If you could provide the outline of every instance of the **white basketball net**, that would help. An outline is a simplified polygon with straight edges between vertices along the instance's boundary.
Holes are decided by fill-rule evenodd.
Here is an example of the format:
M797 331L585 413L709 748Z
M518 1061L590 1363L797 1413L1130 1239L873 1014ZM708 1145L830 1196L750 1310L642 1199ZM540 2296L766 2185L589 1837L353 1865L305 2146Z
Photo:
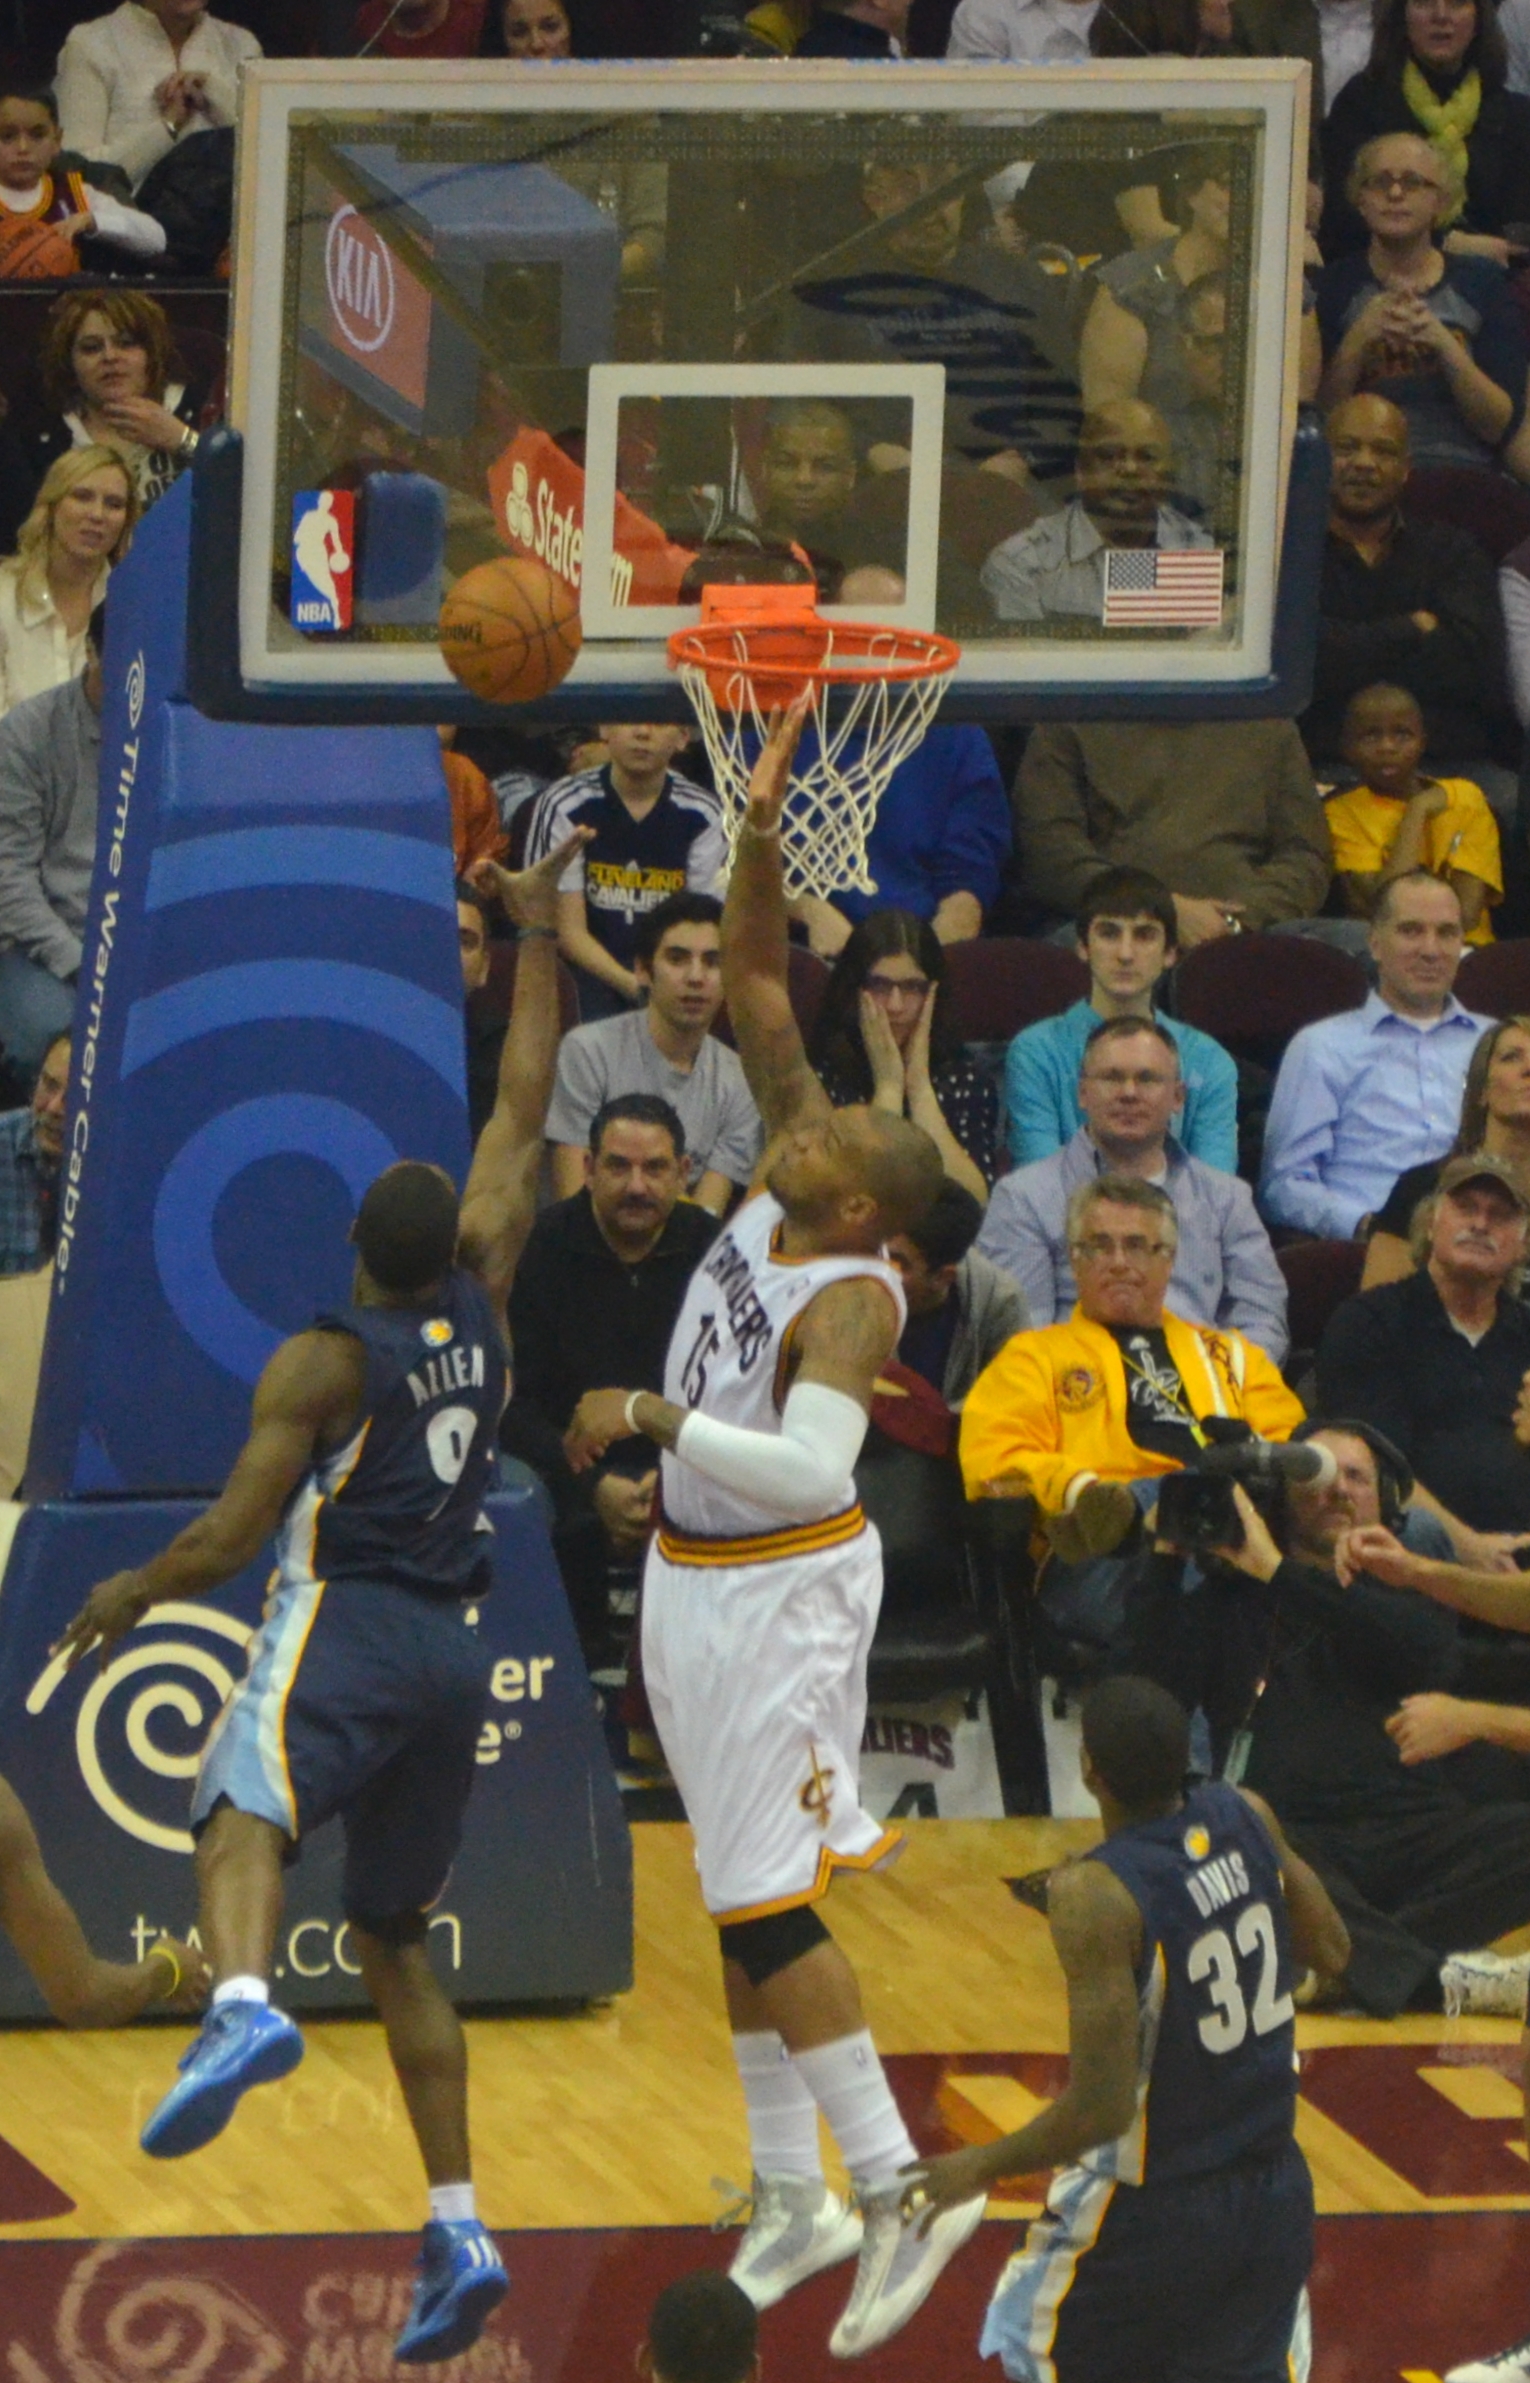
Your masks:
M812 701L803 732L817 747L793 773L782 822L782 862L786 897L808 893L826 898L841 890L877 891L867 870L866 845L888 778L921 742L941 699L956 653L933 672L909 677L835 677L832 624L826 624L830 642L817 667L828 675L811 679ZM728 648L714 649L712 662L680 661L679 674L699 721L723 811L730 866L744 818L750 773L769 728L756 697L754 675L762 667L743 630L731 632L732 669L726 658ZM907 659L907 639L890 632L884 642L862 627L855 633L854 663L875 667L880 655L889 670ZM772 661L777 685L790 664Z

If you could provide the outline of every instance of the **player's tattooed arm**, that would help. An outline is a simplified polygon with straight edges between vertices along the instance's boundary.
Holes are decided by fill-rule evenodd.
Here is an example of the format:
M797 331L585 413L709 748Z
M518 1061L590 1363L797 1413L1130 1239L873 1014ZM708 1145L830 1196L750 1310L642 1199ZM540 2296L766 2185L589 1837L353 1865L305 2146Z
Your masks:
M1020 2130L993 2142L913 2164L904 2203L910 2215L923 2212L925 2225L939 2210L976 2197L1002 2177L1029 2175L1074 2161L1089 2149L1111 2141L1129 2128L1137 2105L1138 2002L1135 1970L1141 1947L1141 1920L1137 1905L1125 1887L1099 1862L1080 1862L1057 1870L1049 1883L1049 1921L1067 1984L1070 2025L1069 2081L1062 2095Z
M1342 1979L1349 1964L1351 1948L1347 1927L1316 1871L1288 1845L1273 1809L1257 1794L1246 1788L1239 1791L1270 1835L1278 1862L1294 1951L1298 1960L1324 1982Z
M899 1335L898 1312L885 1286L871 1276L849 1278L821 1289L803 1312L791 1344L786 1370L787 1384L814 1383L852 1397L869 1413L877 1377L895 1350Z
M484 895L499 899L520 935L512 1010L501 1055L495 1106L480 1135L462 1197L458 1262L480 1276L489 1292L508 1346L508 1322L504 1310L519 1259L534 1220L546 1117L551 1098L560 1036L557 975L558 891L561 877L593 831L579 828L532 868L513 873L486 859L475 866L473 881Z
M808 1061L788 992L788 920L781 860L781 821L790 770L802 724L801 707L774 717L771 731L752 772L746 816L733 861L721 926L722 972L729 1013L749 1087L764 1122L767 1145L761 1173L770 1163L769 1144L782 1134L828 1116L831 1106Z
M195 1598L228 1581L254 1559L273 1532L294 1489L319 1456L344 1445L356 1428L365 1394L365 1355L360 1342L343 1332L307 1331L283 1343L270 1359L255 1390L249 1436L218 1499L159 1554L140 1567L114 1575L94 1589L53 1650L68 1655L71 1667L93 1648L104 1658L151 1606L172 1599Z

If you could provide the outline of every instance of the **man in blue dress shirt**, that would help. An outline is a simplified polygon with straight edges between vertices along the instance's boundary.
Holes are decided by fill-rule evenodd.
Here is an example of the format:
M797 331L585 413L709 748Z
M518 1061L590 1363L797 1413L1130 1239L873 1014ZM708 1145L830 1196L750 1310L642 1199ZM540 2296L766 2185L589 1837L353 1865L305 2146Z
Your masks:
M1465 1075L1478 1037L1493 1021L1465 1010L1451 990L1463 951L1460 905L1452 886L1421 869L1393 880L1374 912L1370 941L1379 987L1359 1008L1311 1024L1292 1038L1277 1078L1266 1133L1260 1201L1267 1219L1320 1237L1344 1239L1362 1235L1401 1171L1445 1154L1457 1133Z

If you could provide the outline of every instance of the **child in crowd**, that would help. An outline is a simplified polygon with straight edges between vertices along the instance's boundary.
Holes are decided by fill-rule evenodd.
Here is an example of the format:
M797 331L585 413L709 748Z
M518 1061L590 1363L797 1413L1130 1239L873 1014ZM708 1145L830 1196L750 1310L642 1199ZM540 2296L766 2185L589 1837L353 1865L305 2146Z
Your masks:
M107 242L144 261L162 254L167 244L165 229L153 217L91 186L74 170L57 177L52 171L62 146L57 106L50 91L0 81L0 278L56 278L79 269L74 244L84 237ZM52 242L22 237L32 227L43 227L55 236Z
M1436 780L1419 771L1426 738L1420 708L1411 693L1392 685L1376 684L1358 692L1346 708L1342 734L1342 754L1361 782L1330 797L1325 805L1336 870L1350 914L1367 918L1387 882L1422 868L1451 883L1459 896L1466 941L1480 945L1494 941L1487 910L1503 896L1503 877L1498 829L1484 794L1465 779Z

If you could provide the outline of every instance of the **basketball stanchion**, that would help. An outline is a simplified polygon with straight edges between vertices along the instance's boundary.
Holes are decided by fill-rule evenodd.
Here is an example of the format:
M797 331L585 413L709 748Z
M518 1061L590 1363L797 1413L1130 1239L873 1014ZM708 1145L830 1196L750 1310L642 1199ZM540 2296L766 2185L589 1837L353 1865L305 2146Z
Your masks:
M801 586L706 586L700 623L671 636L667 650L698 718L723 810L731 858L745 813L750 773L772 717L807 690L811 701L782 823L784 881L787 896L877 890L867 870L866 843L889 777L922 741L961 653L958 644L942 635L879 624L825 620Z

